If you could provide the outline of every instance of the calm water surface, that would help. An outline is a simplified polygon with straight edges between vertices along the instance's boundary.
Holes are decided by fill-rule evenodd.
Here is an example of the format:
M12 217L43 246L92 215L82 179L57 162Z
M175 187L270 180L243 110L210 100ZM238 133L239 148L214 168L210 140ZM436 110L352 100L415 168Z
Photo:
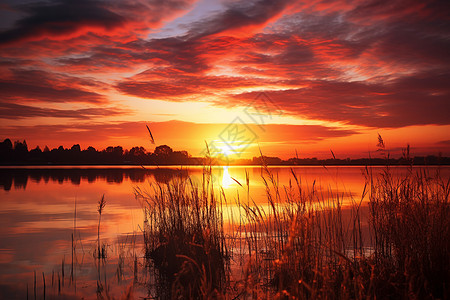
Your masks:
M194 182L201 182L202 167L168 167L164 168L150 167L146 169L131 167L92 167L24 168L20 169L0 168L0 299L34 299L34 293L38 299L44 298L44 278L46 298L75 298L95 299L99 289L104 294L121 295L134 283L134 297L147 296L148 272L144 269L142 238L143 210L134 196L134 188L151 191L150 184L166 183L175 178L186 178L190 176ZM362 167L315 167L292 167L305 186L313 186L325 195L340 194L347 203L359 201L365 184ZM229 203L238 196L244 199L247 194L245 185L247 172L250 179L250 194L253 201L263 207L267 204L266 191L261 175L261 167L215 167L213 171L215 185L223 188ZM103 194L107 202L101 217L101 242L106 245L106 260L96 260L98 215L97 204ZM280 187L287 186L293 181L291 167L271 167L272 174ZM395 175L407 172L405 167L392 168ZM441 168L443 175L449 177L450 167ZM377 174L383 171L383 167L373 167L373 173ZM236 209L231 204L228 215ZM434 172L436 168L431 167L429 171Z

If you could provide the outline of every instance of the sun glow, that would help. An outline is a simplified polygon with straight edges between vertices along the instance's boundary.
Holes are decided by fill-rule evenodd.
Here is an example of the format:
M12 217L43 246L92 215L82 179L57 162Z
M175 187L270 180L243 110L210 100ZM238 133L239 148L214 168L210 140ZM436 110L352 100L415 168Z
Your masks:
M220 153L227 157L228 157L235 153L227 144L225 144L220 146Z

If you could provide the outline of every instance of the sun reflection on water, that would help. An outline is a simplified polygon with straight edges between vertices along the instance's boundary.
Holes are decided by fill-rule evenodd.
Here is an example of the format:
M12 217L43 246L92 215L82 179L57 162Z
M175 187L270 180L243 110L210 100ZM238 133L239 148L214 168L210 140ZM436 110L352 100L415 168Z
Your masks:
M234 182L229 173L229 167L227 166L223 166L222 184L222 187L225 189L230 187Z

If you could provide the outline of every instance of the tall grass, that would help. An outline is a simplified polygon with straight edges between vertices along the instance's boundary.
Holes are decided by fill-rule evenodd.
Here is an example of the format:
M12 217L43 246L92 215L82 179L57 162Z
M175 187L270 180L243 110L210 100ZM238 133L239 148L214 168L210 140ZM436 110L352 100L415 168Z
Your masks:
M102 195L102 197L98 202L97 210L99 215L97 230L98 237L97 238L97 257L98 259L107 257L106 256L105 247L100 245L100 234L101 218L103 210L106 205L106 201L104 195Z
M375 241L374 258L377 269L390 273L390 277L385 284L386 293L405 298L413 297L420 298L432 297L437 298L448 298L450 290L449 282L450 274L450 205L449 201L450 179L442 177L438 168L433 175L428 169L421 169L415 172L410 169L406 175L400 178L395 178L388 167L377 179L373 186L369 204L371 215L371 227Z
M314 184L309 187L302 184L301 179L292 171L293 182L286 187L280 188L276 178L267 167L263 166L263 181L266 189L268 211L263 211L256 205L244 205L247 243L248 251L252 264L249 268L247 280L253 281L246 285L245 295L254 298L327 298L331 296L338 298L359 298L361 293L360 272L364 272L351 257L356 257L354 253L350 255L348 249L363 253L361 226L356 203L353 208L355 213L346 221L343 217L343 195L320 192Z
M158 278L158 286L163 288L157 291L159 298L202 298L207 299L218 296L225 283L225 274L227 258L228 257L223 226L222 208L216 198L210 169L204 168L204 181L201 186L196 185L190 180L177 179L165 185L159 184L151 186L151 192L145 192L136 188L136 196L144 205L145 212L144 233L144 239L146 250L146 256L157 272Z
M344 207L341 195L316 191L315 186L305 188L295 173L292 174L295 184L284 188L283 198L276 180L267 167L263 166L269 211L262 214L257 206L245 207L247 223L254 230L247 230L249 253L253 255L254 275L247 277L253 281L256 273L267 276L245 286L253 288L247 294L253 298L270 297L302 299L330 298L335 299L389 298L396 299L445 299L449 298L450 258L450 206L448 199L450 188L450 179L441 176L439 169L432 175L428 169L409 170L406 174L394 176L392 168L387 167L380 175L374 175L366 168L367 181L360 199L352 199L352 205ZM368 196L369 222L364 225L361 209L365 196ZM264 288L269 288L273 293L264 292ZM265 266L265 272L261 272L260 266ZM261 249L272 249L268 253ZM363 229L368 226L370 233Z
M393 176L392 169L388 167L379 175L366 168L366 184L359 198L332 191L324 191L314 183L310 186L303 183L300 176L293 171L289 185L280 187L277 178L267 166L261 166L261 177L266 189L267 204L258 206L252 199L249 188L250 182L247 174L245 187L239 184L247 193L246 200L236 199L239 215L231 217L231 224L224 224L223 205L230 204L222 192L217 199L210 168L205 166L202 183L196 185L190 180L177 179L167 184L152 185L151 190L146 192L136 188L136 197L143 202L146 214L144 236L147 256L158 277L157 298L292 299L342 299L385 298L398 299L449 298L448 278L450 278L450 206L448 201L450 181L438 172L433 174L423 169L414 172L412 168L403 176ZM368 220L363 211L369 211ZM233 229L226 232L225 225ZM350 206L345 200L351 198Z

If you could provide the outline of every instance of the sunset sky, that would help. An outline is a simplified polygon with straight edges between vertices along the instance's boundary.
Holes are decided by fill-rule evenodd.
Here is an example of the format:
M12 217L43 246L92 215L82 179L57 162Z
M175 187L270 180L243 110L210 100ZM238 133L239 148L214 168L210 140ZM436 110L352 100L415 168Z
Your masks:
M0 139L26 140L29 148L81 145L83 149L91 145L99 149L119 145L128 148L141 145L151 152L157 145L166 144L177 150L188 150L194 157L204 153L205 143L216 146L224 153L236 152L239 157L250 158L261 151L266 155L288 158L296 156L328 158L332 149L337 158L375 156L378 132L383 138L387 147L396 157L409 142L413 155L436 154L450 155L450 1L314 1L128 0L99 1L89 0L3 0L0 5ZM145 124L150 127L156 143L151 144Z

